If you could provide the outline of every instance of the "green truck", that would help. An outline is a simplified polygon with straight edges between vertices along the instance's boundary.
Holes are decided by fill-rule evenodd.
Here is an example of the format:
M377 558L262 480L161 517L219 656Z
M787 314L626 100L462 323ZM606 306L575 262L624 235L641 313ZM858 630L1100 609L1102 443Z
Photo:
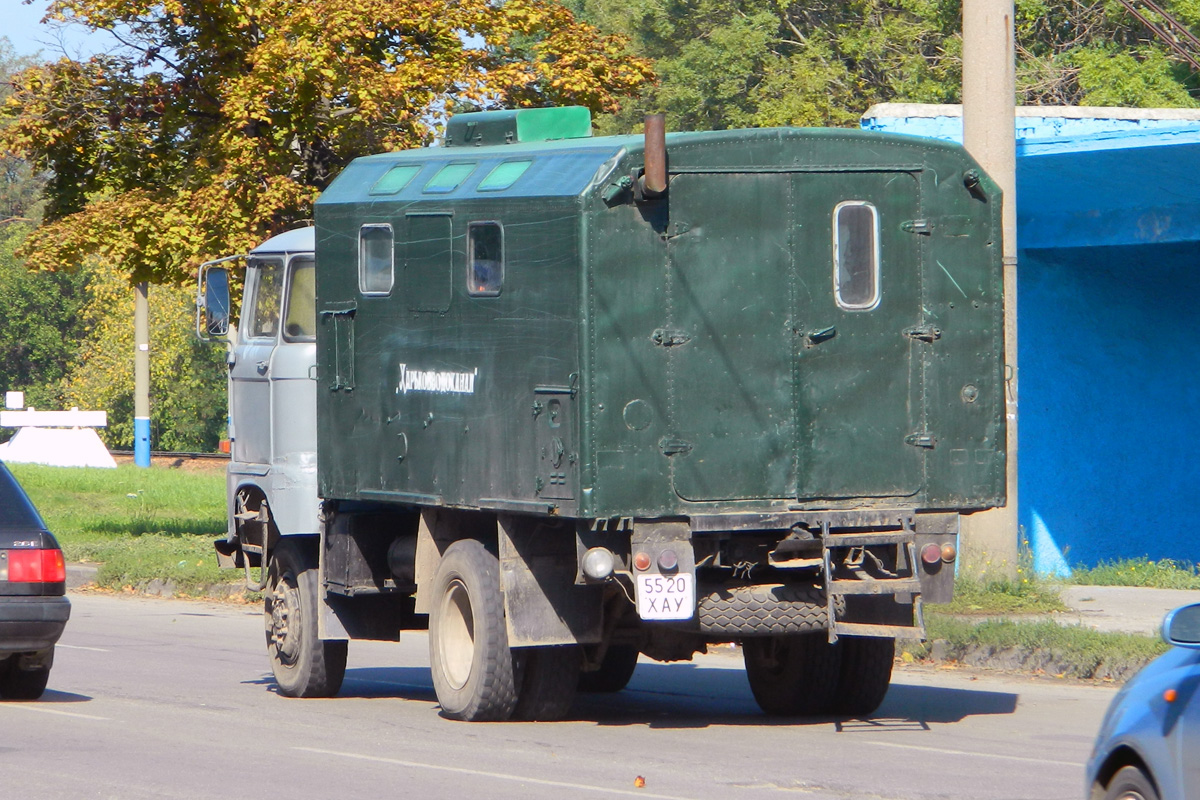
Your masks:
M1005 504L1005 440L999 190L959 146L916 138L848 130L784 128L665 134L660 117L648 117L645 136L593 137L585 108L552 108L460 114L448 120L444 146L365 157L352 162L317 201L315 229L286 234L250 254L241 326L230 334L232 459L229 482L229 534L217 544L219 557L265 590L269 652L283 694L326 697L340 689L348 639L396 639L403 630L428 629L433 682L444 716L469 720L561 718L578 691L617 691L629 681L639 657L684 661L715 643L740 643L755 699L770 714L870 714L887 693L897 638L923 638L922 604L951 598L961 516ZM223 336L229 323L225 265L202 270L203 330Z

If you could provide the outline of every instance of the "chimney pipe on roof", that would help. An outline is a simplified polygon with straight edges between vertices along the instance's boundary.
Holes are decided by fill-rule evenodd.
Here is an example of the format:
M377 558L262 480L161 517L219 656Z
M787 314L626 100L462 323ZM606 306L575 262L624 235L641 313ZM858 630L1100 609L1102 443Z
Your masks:
M644 116L644 188L647 195L652 196L664 193L667 188L667 159L665 139L665 115L660 113Z

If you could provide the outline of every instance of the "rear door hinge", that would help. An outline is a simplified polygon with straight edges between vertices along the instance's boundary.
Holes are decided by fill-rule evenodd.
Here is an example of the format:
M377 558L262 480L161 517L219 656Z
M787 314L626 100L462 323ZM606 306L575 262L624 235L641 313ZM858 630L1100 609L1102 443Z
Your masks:
M901 225L902 230L915 234L926 235L930 235L933 228L932 222L927 219L915 219L904 221Z
M691 339L690 335L683 331L664 329L655 329L651 339L658 345L665 347L671 347L685 344Z
M683 440L664 437L659 443L660 448L664 455L670 456L689 453L694 448L691 444Z
M942 330L936 326L930 325L922 325L908 328L903 331L904 335L913 339L931 343L940 338L942 334Z
M917 432L907 436L905 439L906 444L922 448L933 449L936 445L936 438L932 433L926 432Z

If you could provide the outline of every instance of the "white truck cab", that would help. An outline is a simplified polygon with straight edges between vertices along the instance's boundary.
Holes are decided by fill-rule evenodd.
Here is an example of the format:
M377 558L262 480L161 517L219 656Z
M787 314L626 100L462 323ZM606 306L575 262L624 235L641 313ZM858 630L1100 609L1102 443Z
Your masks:
M280 535L319 535L319 503L317 494L315 357L316 333L314 262L315 230L309 226L272 237L245 256L245 277L240 326L230 325L228 265L242 258L233 257L206 264L200 271L202 316L197 327L203 339L228 339L231 461L227 471L228 537L218 551L225 564L246 567L249 587L262 589L263 580L250 579L250 567L261 566L264 549L273 547Z

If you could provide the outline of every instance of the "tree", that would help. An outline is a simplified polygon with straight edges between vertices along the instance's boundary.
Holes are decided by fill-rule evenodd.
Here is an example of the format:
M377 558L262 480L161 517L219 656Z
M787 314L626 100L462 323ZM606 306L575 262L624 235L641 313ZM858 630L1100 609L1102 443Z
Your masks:
M198 340L194 333L194 287L163 285L150 289L150 378L151 440L156 450L213 452L224 434L227 414L225 351ZM78 353L63 390L66 404L108 411L108 427L99 433L111 448L130 448L133 441L134 389L134 360L133 295L122 267L100 264L84 268L88 278L85 301L79 313L85 333L80 339Z
M14 255L14 251L31 228L30 224L14 222L0 227L0 392L19 390L25 392L27 405L52 409L63 407L63 382L74 360L78 342L84 332L79 313L85 299L86 275L78 271L32 272Z
M34 222L40 216L38 200L42 182L24 159L0 151L0 226L23 222ZM14 74L33 66L36 62L35 58L18 56L7 37L0 37L0 107L4 104L12 93L10 81Z
M92 255L119 266L135 281L178 281L207 257L246 250L264 238L310 216L313 199L351 158L362 154L430 143L440 114L453 105L578 103L609 112L651 77L646 61L627 55L622 40L582 23L552 0L459 0L449 4L408 0L54 0L50 16L109 31L124 46L82 62L65 59L19 73L4 107L0 149L23 157L50 176L45 189L47 222L28 238L23 253L34 269L78 265Z
M568 0L578 15L605 30L630 37L632 51L653 61L660 82L644 85L638 102L599 122L603 131L622 132L634 129L644 111L666 111L671 128L699 130L746 126L795 125L853 126L870 105L880 102L958 103L960 97L962 53L960 0L649 0ZM1194 106L1197 80L1154 35L1114 0L1093 4L1075 0L1017 0L1015 22L1018 50L1018 101L1025 103L1148 106ZM1200 23L1200 1L1165 0L1168 11L1193 28Z

